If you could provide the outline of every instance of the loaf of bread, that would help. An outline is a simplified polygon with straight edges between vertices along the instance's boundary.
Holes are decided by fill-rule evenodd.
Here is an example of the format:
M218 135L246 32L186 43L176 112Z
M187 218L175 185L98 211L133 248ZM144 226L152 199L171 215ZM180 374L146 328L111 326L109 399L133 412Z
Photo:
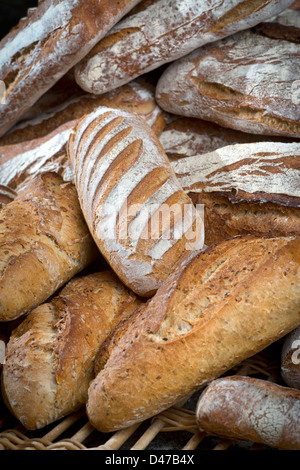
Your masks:
M269 37L278 39L291 40L294 42L299 43L300 41L300 31L299 16L300 4L296 2L296 3L291 6L278 15L265 21L258 24L255 28L256 30Z
M166 123L167 117L157 105L154 98L155 87L145 78L138 79L111 92L98 96L85 93L80 95L76 91L69 98L58 105L52 96L48 99L48 106L45 110L47 99L45 95L43 99L44 105L37 105L35 113L43 107L45 111L15 125L12 130L0 139L0 184L4 184L18 190L23 187L39 173L52 171L61 175L65 181L73 181L74 175L65 151L69 136L78 119L104 105L129 111L140 115L152 128L155 133L160 134ZM51 88L49 95L56 93ZM59 90L58 94L60 97L63 91Z
M300 390L300 326L287 335L284 339L283 344L281 355L281 375L285 383L289 386Z
M74 172L74 178L82 210L91 233L101 253L123 282L138 295L145 297L151 296L169 275L186 251L202 248L204 235L202 218L178 182L159 140L149 125L138 115L106 107L102 107L79 121L70 135L68 145L68 153Z
M2 392L7 406L27 429L38 429L76 410L86 403L89 383L93 377L93 361L100 346L106 337L117 323L131 314L141 302L118 280L116 275L110 271L105 271L74 278L48 303L42 304L30 312L17 328L12 332L7 347L6 357L2 375Z
M87 411L91 423L98 429L105 432L120 429L153 416L178 402L249 357L263 350L269 345L291 331L300 324L300 238L293 237L271 238L238 237L199 251L186 254L186 259L178 269L174 271L149 301L137 309L131 318L117 329L100 349L95 365L97 372L89 388Z
M292 0L254 0L213 1L197 0L185 2L181 0L144 0L112 28L109 32L74 68L76 81L85 90L92 93L101 94L126 83L139 76L186 55L199 47L255 25L260 22L277 14L292 4Z
M52 173L45 173L34 178L31 183L1 210L0 231L0 256L1 260L0 283L0 321L11 321L43 302L59 288L94 260L99 253L89 232L82 214L75 187L72 183L65 183L59 175Z
M0 42L0 80L4 82L6 91L0 107L0 136L4 134L33 104L91 50L94 45L134 6L140 1L138 0L100 0L91 0L87 2L83 0L44 0L39 2L37 8L31 9L27 17L21 20Z
M262 444L276 448L288 450L300 450L300 391L286 387L264 380L251 377L229 376L212 381L201 395L196 408L196 417L200 430L229 439L249 441Z
M158 104L170 113L212 121L222 126L254 134L279 135L295 138L300 138L300 111L297 94L297 90L293 88L299 79L300 71L300 44L292 40L271 38L255 29L250 29L197 49L190 54L170 64L162 74L157 84L156 97ZM293 13L299 16L300 12L296 11Z
M256 143L228 145L209 153L175 160L171 162L173 168L181 185L196 203L204 205L205 237L205 244L209 245L230 237L247 234L282 236L300 233L300 143L258 142Z

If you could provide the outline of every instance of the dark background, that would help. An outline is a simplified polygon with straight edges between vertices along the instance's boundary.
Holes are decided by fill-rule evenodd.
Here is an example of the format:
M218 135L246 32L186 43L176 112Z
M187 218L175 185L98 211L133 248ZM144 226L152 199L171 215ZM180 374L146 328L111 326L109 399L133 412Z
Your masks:
M37 0L0 0L0 39L4 37L10 30L14 26L18 23L19 19L26 16L28 8L35 7L37 6L38 2Z

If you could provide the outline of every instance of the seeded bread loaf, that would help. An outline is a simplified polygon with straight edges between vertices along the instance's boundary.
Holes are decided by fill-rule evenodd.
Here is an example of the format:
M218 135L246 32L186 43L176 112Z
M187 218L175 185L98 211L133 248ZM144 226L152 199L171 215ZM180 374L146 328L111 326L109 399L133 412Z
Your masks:
M13 201L8 204L1 210L0 231L0 251L1 263L0 286L0 321L10 321L18 317L47 299L59 288L94 260L99 253L88 230L81 211L75 187L72 183L65 183L59 175L52 173L45 173L34 178L24 191L20 192Z
M140 302L118 279L110 270L73 278L49 303L42 304L30 312L18 327L12 332L7 347L6 359L2 375L2 392L8 407L27 429L38 429L76 410L85 404L89 383L93 376L93 361L100 346L115 325L133 312Z
M99 249L110 265L124 283L136 293L144 297L151 296L169 275L186 251L202 248L204 235L202 217L196 210L191 200L181 188L158 138L148 124L140 116L114 109L102 107L79 121L70 136L68 144L68 153L74 172L74 179L83 213L90 231Z
M137 310L129 320L116 329L100 350L95 364L97 373L89 388L87 410L90 421L100 431L108 432L126 427L155 415L197 391L205 384L221 375L247 358L261 351L300 324L300 238L293 237L271 238L238 237L205 249L196 254L190 253L177 271L173 272L151 299Z

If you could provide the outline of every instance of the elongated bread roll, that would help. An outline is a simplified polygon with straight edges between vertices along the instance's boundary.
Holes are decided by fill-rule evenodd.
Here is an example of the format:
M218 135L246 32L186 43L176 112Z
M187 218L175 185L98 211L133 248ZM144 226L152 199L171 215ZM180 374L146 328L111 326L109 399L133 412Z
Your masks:
M153 297L136 311L131 318L115 331L100 350L96 363L96 375L89 388L87 410L90 421L100 431L109 431L120 429L155 415L198 390L201 386L224 373L247 358L259 352L295 328L300 322L300 238L293 237L271 238L237 237L199 252L187 254L186 262L168 278Z
M276 448L291 450L300 450L300 391L263 380L249 377L230 376L213 381L201 395L196 408L196 416L199 427L203 431L230 439L244 440L264 444Z
M300 138L300 119L299 102L295 86L298 82L300 73L300 44L291 40L271 38L255 29L241 32L198 49L168 66L159 79L156 90L156 98L159 105L168 112L189 117L194 117L214 122L222 126L253 134L280 135L295 138ZM300 12L294 12L299 18Z
M154 86L145 79L139 79L118 89L100 96L93 95L85 93L80 95L78 93L58 105L56 101L52 104L48 104L47 110L31 119L24 120L13 127L11 131L0 139L0 184L4 184L18 190L23 189L28 182L39 173L52 171L60 174L65 181L73 181L74 175L66 154L66 147L70 134L78 119L104 105L125 110L136 113L143 117L152 128L154 132L159 135L165 124L167 118L157 105L154 98ZM42 100L46 101L45 95ZM55 92L51 90L50 95Z
M173 168L181 185L188 194L194 193L192 197L198 204L204 204L205 236L205 244L211 244L238 235L248 234L282 236L293 234L300 234L300 143L262 142L242 144L225 146L209 153L175 160L171 162Z
M288 334L284 340L281 355L281 375L283 379L288 386L296 388L300 390L300 326Z
M119 110L102 107L79 121L70 136L68 146L68 153L75 175L75 182L82 210L91 233L100 251L123 282L139 295L147 297L153 294L174 268L186 251L202 248L204 235L203 222L191 200L185 193L178 182L165 153L156 135L147 123L139 116Z
M202 0L183 1L179 0L144 0L112 28L106 36L75 66L75 77L78 84L87 92L102 94L162 65L184 56L200 46L248 28L275 15L291 5L292 0L233 0L229 2L222 0L213 0L209 2Z
M93 361L100 346L115 325L121 320L128 317L141 302L120 282L115 274L109 271L105 271L72 279L49 303L42 304L28 314L25 320L12 332L7 347L6 358L2 375L2 392L8 407L27 429L38 429L74 411L86 402L89 383L93 376Z
M0 279L0 321L11 321L45 300L72 277L93 261L99 253L97 249L87 227L81 211L75 187L72 183L64 183L61 177L53 173L47 173L35 177L26 189L18 194L16 198L1 210L0 231L0 256L1 260Z
M80 60L88 53L91 49L131 8L137 4L139 0L91 0L87 2L83 0L41 0L36 9L31 9L27 17L21 20L0 42L0 80L4 82L6 88L4 99L0 105L0 136L4 134L34 103Z

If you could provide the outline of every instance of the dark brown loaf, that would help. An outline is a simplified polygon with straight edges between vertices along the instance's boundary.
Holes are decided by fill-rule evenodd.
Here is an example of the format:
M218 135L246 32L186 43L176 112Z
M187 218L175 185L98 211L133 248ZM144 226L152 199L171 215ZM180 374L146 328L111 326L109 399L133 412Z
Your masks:
M39 429L76 410L86 402L89 382L93 377L93 361L100 346L115 325L121 320L128 317L141 302L119 280L113 272L106 271L72 279L49 303L43 304L31 311L23 322L12 332L7 347L6 359L2 375L2 392L8 407L27 429Z
M61 177L53 173L45 173L34 178L24 191L20 192L16 198L2 209L0 224L0 256L1 260L0 283L0 321L11 321L44 301L60 287L93 261L99 253L89 232L81 211L75 187L72 183L64 183Z
M196 203L204 205L205 223L205 243L210 244L238 235L252 234L261 235L284 236L292 234L300 234L300 143L262 142L257 143L241 144L225 146L209 153L175 160L171 162L173 168L181 185Z
M21 122L14 126L11 131L0 139L0 184L4 184L18 190L26 185L33 177L42 172L52 171L60 174L65 181L73 181L73 172L67 157L66 148L69 136L78 119L104 105L125 110L136 113L143 117L158 136L165 125L167 117L157 105L154 98L154 86L145 79L138 79L111 92L98 96L85 93L80 95L75 91L73 96L59 104L52 96L56 92L51 89L47 109L42 113ZM62 92L57 85L58 92L61 98ZM39 109L47 105L35 106ZM42 101L47 102L46 95Z
M227 439L242 440L258 443L277 448L289 450L300 450L300 391L276 384L265 380L247 377L230 376L213 381L201 395L196 408L196 418L201 431L220 436Z
M296 388L300 390L300 326L286 336L283 343L281 355L281 375L283 379L288 386Z
M75 77L78 84L88 92L100 94L122 85L143 74L186 55L195 49L205 44L248 28L279 13L291 4L293 0L249 0L219 1L213 0L209 2L202 0L185 1L179 0L144 0L110 30L108 34L75 66Z
M158 138L148 124L140 116L120 110L102 107L79 121L70 136L68 147L68 154L75 173L74 179L83 213L91 233L100 251L123 282L139 295L147 297L152 295L175 267L187 250L203 248L203 223L191 200L181 188Z
M87 2L83 0L44 0L39 3L37 8L30 11L27 18L23 19L0 43L0 80L4 81L6 89L4 101L0 106L0 135L2 135L48 90L80 60L88 53L91 49L131 8L137 4L139 0L91 0Z
M299 78L300 70L300 44L292 41L270 38L256 30L247 30L198 49L173 63L162 74L156 87L156 98L159 105L170 113L212 121L222 126L253 134L275 135L300 138L300 114L296 90L293 87Z
M154 297L136 311L128 322L122 325L99 352L97 369L98 373L89 388L87 411L91 423L101 431L110 431L123 428L152 416L173 405L242 361L262 350L300 324L300 238L293 237L281 238L267 238L239 237L208 248L200 253L190 253L185 263L166 280Z

